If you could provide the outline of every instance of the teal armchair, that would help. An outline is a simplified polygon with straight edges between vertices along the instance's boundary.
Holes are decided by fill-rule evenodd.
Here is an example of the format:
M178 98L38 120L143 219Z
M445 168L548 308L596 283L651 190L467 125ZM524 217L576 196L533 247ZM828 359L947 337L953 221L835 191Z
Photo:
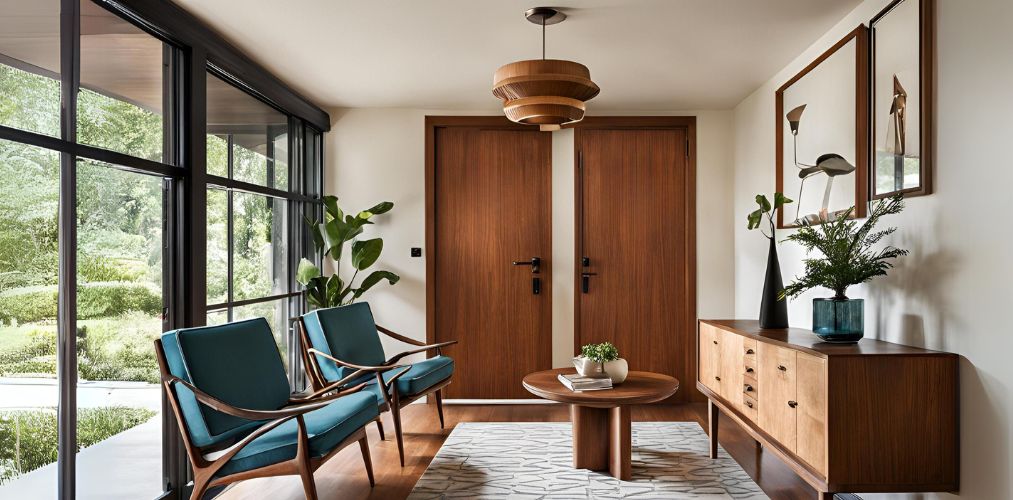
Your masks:
M306 499L317 499L313 471L347 445L358 441L370 484L374 483L365 426L379 417L374 393L363 391L366 384L349 384L343 380L302 397L293 397L282 359L267 321L258 318L224 325L183 329L164 333L155 346L163 386L176 419L194 474L193 500L201 498L209 488L255 477L299 475L302 479Z
M400 408L424 396L434 394L441 427L445 427L442 403L442 389L450 383L454 372L454 360L442 354L441 348L458 343L454 341L428 345L376 325L368 303L355 303L350 305L313 311L301 317L299 321L303 359L311 388L318 390L339 384L343 387L365 383L365 390L375 395L379 410L391 412L401 463L404 467L404 448ZM379 333L413 347L386 360ZM436 355L416 363L400 366L400 361L408 355L431 351ZM382 423L377 421L381 439L384 439Z

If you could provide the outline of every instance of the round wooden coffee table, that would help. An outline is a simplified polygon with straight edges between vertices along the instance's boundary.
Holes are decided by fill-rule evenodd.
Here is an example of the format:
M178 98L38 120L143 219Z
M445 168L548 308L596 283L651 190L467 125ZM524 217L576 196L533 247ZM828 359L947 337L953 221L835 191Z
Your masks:
M656 373L631 371L623 383L608 390L573 392L558 382L558 374L576 374L575 368L563 368L537 372L527 375L523 380L523 385L530 393L545 399L570 404L571 421L573 429L573 463L575 468L599 471L608 470L612 476L621 480L631 480L631 428L630 405L645 404L660 401L673 395L679 389L679 381L671 376Z

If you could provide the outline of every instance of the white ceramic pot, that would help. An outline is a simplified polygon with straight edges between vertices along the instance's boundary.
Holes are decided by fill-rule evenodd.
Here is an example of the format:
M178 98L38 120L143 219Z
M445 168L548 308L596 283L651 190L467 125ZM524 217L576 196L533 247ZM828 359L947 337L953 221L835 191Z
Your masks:
M599 375L602 373L600 364L582 356L575 356L572 361L579 375L584 376L590 376Z
M612 379L613 384L620 384L625 381L628 375L628 364L626 360L620 357L619 359L604 363L604 372Z

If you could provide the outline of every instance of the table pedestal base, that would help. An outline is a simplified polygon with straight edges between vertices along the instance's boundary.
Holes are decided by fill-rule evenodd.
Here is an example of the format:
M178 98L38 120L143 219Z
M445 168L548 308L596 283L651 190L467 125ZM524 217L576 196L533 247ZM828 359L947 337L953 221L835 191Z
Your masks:
M631 479L631 454L632 450L630 409L627 405L608 408L601 408L582 406L571 404L570 408L573 431L573 462L575 468L602 471L608 470L613 477L627 481Z

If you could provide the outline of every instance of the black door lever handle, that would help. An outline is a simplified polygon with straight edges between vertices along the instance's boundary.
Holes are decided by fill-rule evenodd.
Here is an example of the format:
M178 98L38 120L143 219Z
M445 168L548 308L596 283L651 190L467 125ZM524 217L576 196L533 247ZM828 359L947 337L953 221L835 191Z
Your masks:
M540 257L534 257L527 261L513 261L511 265L518 266L532 266L532 271L531 269L532 274L538 274L540 271L540 267L541 261Z

